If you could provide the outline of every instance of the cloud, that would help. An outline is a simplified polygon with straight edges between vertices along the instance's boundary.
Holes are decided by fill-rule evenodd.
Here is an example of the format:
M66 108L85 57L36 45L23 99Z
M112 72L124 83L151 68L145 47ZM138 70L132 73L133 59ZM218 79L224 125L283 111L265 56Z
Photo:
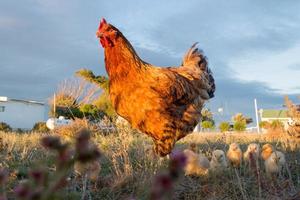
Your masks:
M300 41L299 9L300 2L292 3L282 1L272 4L265 1L212 1L208 0L183 2L142 1L128 2L118 0L106 1L92 1L84 2L77 0L58 1L40 0L26 0L21 2L14 0L5 0L0 2L0 41L1 45L0 64L0 95L6 95L19 98L45 99L51 95L60 81L71 76L80 68L89 68L97 74L105 74L103 51L95 37L95 32L101 17L106 17L107 21L117 26L133 44L137 51L144 60L159 66L169 66L180 65L182 56L193 42L199 42L199 46L203 49L209 60L217 81L217 96L207 105L214 109L221 106L227 106L228 113L240 112L253 113L253 98L257 98L263 107L277 106L283 102L281 92L285 89L289 92L296 92L298 85L294 77L298 72L296 55L299 50L295 45ZM256 74L250 70L254 67L261 69L263 73ZM284 64L285 68L284 72L280 71L280 64ZM291 81L281 76L291 77ZM267 70L274 72L267 74ZM274 79L285 80L280 82ZM275 68L271 68L275 62Z
M292 47L287 50L279 52L270 52L266 53L258 52L251 52L251 54L242 56L240 58L236 58L230 63L230 67L235 70L234 77L243 81L259 81L267 84L270 88L277 89L279 93L283 94L294 93L300 93L300 90L295 88L299 83L300 71L291 68L295 67L300 61L299 55L300 51L300 43Z

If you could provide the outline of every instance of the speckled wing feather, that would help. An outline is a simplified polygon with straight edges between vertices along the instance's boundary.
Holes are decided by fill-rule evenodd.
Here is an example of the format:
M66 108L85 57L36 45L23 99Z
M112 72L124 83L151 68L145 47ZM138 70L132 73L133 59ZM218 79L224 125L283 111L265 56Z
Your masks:
M215 84L212 72L208 66L208 63L206 57L204 56L202 51L201 51L196 47L197 43L196 43L192 45L192 46L187 52L183 58L183 61L181 66L177 68L171 68L173 69L171 70L176 72L182 76L190 80L194 88L200 97L206 100L210 99L210 98L214 97L215 88Z

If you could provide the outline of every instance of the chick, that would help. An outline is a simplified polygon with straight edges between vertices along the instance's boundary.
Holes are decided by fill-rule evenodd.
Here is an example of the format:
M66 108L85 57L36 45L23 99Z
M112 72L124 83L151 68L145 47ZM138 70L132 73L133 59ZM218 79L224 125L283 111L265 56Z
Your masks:
M201 154L197 154L191 150L189 149L185 149L183 152L187 158L187 163L184 170L186 175L195 175L197 176L206 175L210 166L209 160L203 155Z
M222 170L228 166L226 157L224 151L220 150L214 150L212 153L212 158L210 162L210 168L213 170Z
M274 147L270 144L266 144L262 146L261 157L263 160L267 160L273 152L274 151Z
M227 157L230 164L234 167L240 167L242 160L242 152L239 145L237 143L233 143L229 146L229 150L227 152Z
M281 173L286 162L285 157L285 156L282 152L278 151L274 151L265 161L265 169L268 176L277 175Z
M252 144L249 144L247 149L245 153L243 155L244 161L247 163L251 162L250 161L250 154L252 154L253 159L255 160L253 161L258 161L260 150L259 145L255 143L250 143Z

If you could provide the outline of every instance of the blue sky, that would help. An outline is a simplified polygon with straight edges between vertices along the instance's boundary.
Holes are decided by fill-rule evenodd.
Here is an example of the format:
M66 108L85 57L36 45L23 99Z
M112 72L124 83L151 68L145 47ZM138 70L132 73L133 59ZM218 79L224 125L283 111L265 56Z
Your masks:
M290 0L285 1L273 0L260 1L217 0L163 1L121 1L40 0L1 0L0 5L0 96L6 96L25 99L46 100L55 90L58 84L65 79L71 77L79 68L87 68L92 70L97 74L105 74L103 52L95 36L100 18L105 17L107 21L117 26L131 42L141 57L146 61L160 66L179 65L184 52L195 42L199 42L199 47L203 49L209 60L210 66L214 72L217 85L216 97L207 104L215 113L218 107L224 107L226 115L231 115L237 112L242 112L254 117L253 99L257 97L260 108L280 108L283 103L283 96L288 95L297 100L296 96L300 94L300 1ZM225 116L217 116L222 120Z

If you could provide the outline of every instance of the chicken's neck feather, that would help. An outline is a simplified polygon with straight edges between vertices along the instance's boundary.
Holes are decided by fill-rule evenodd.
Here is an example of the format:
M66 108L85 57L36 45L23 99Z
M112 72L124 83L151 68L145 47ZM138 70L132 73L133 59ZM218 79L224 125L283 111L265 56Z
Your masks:
M122 34L113 47L111 47L105 48L105 60L106 70L109 76L110 80L114 79L118 79L126 77L130 74L132 73L136 73L146 66L148 64L141 60L140 58L137 54L132 46L126 38L125 38Z

